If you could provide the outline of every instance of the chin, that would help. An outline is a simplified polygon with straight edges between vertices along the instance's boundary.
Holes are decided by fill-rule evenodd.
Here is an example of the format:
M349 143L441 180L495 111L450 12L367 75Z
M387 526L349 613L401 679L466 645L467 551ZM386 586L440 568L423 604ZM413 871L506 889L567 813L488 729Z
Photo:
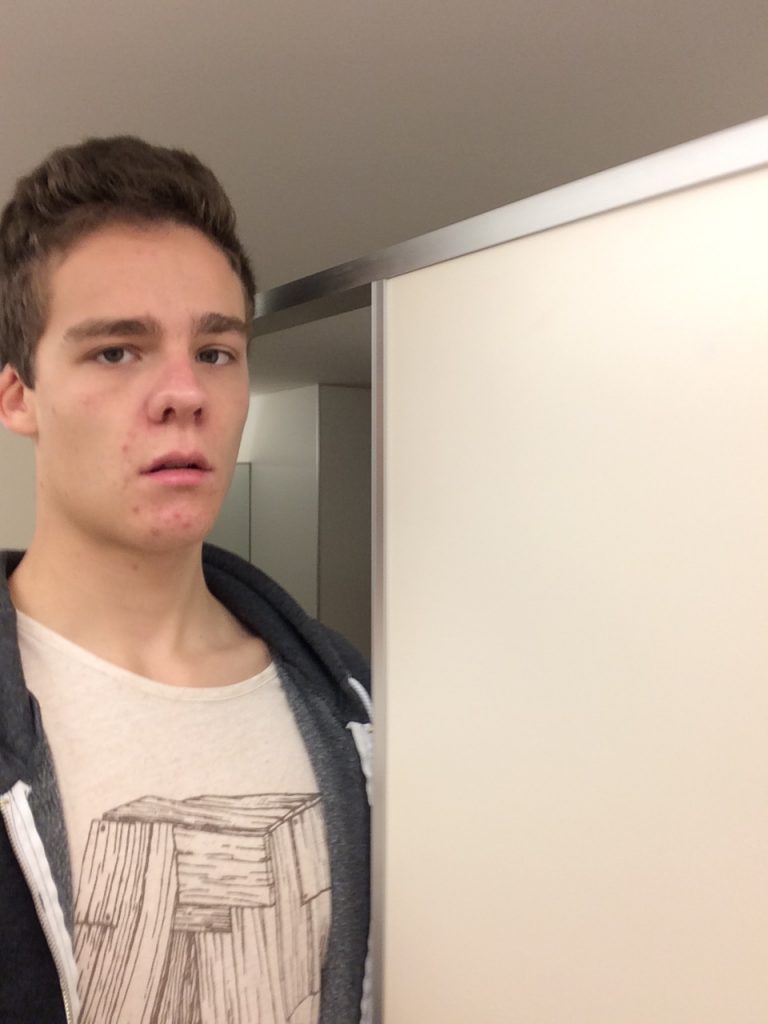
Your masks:
M180 551L201 545L211 530L215 520L206 519L150 525L141 535L135 539L135 546L145 551L159 554Z

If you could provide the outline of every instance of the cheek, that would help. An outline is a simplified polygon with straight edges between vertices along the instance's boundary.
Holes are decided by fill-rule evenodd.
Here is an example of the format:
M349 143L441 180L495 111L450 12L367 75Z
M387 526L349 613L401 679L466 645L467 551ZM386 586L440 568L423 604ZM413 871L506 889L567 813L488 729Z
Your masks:
M50 403L46 411L45 418L56 434L75 434L82 433L88 426L92 431L95 425L104 418L94 406L93 401L83 397L71 401L55 400Z
M123 456L128 457L132 451L135 439L135 432L129 431L120 445L120 451Z

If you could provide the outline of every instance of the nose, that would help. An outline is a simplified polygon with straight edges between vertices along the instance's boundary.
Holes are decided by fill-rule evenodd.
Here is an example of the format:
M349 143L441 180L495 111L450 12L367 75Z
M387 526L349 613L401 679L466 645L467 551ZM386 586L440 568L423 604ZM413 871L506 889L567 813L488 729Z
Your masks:
M200 421L204 415L205 403L205 394L197 374L197 365L189 355L184 354L165 361L149 398L148 411L152 421L162 423L173 421L186 423Z

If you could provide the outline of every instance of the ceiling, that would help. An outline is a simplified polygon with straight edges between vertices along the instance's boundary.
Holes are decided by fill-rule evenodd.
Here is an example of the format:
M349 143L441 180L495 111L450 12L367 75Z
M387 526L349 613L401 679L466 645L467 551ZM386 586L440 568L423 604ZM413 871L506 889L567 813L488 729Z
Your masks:
M761 0L299 0L0 0L0 192L5 200L15 180L54 147L91 135L129 133L192 150L213 167L232 196L262 289L297 278L591 173L768 112L768 7ZM255 340L253 382L262 390L310 382L365 383L368 371L366 314L358 312L318 325Z

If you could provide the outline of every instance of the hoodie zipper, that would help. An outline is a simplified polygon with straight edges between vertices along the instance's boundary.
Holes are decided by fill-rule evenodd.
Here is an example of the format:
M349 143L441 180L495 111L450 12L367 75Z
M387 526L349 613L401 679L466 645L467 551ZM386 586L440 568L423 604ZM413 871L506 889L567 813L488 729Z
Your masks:
M34 906L56 969L63 1001L67 1024L75 1024L75 1018L67 973L64 968L59 948L60 936L56 934L56 925L51 923L38 887L35 869L27 855L27 847L17 828L16 813L23 812L19 805L19 798L29 811L26 796L29 788L19 781L11 790L0 796L0 810L14 855L20 866L33 900ZM16 791L21 787L21 792Z

